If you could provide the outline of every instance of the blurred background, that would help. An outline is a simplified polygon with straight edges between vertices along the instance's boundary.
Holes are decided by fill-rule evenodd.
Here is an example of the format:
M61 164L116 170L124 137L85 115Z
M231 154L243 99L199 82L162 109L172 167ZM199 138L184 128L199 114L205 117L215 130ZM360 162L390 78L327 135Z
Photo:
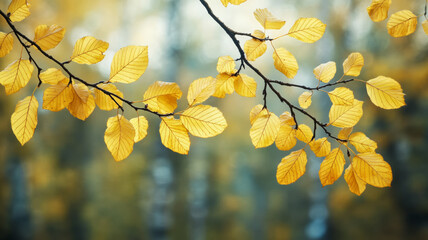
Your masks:
M252 15L255 8L267 8L276 16L287 21L283 31L269 31L267 35L274 37L286 32L299 17L317 17L328 25L324 38L312 45L291 38L284 38L275 42L275 46L287 48L297 58L300 68L295 80L287 80L273 66L271 48L254 64L271 78L312 86L317 84L312 72L315 67L330 60L336 61L338 68L337 79L342 75L342 63L349 53L359 50L366 59L361 78L367 80L382 74L396 79L405 89L407 106L395 111L379 110L369 101L363 85L357 82L349 84L358 99L365 101L363 118L354 130L363 131L379 145L378 151L392 167L394 176L391 188L380 189L369 186L360 198L351 193L342 176L333 186L322 187L317 174L321 160L310 153L306 174L291 186L281 186L276 182L276 165L289 153L279 151L274 145L264 149L254 150L249 137L249 112L254 105L261 103L261 81L249 70L243 71L258 80L258 98L243 98L235 93L223 99L212 98L208 101L222 110L230 126L220 135L210 139L191 138L192 146L188 156L180 156L161 146L158 130L159 119L149 115L149 135L134 147L134 152L123 162L115 162L106 148L103 138L107 118L117 113L97 110L84 122L74 118L65 110L55 114L39 108L39 122L33 139L22 148L11 131L10 118L17 102L32 92L37 82L34 75L28 87L11 96L0 93L0 239L320 239L428 239L428 37L419 25L415 33L405 38L392 38L387 33L386 22L372 23L365 9L372 1L342 0L250 0L239 6L224 7L219 0L207 0L214 12L235 31L250 32L261 27ZM49 52L63 62L68 60L77 39L89 35L110 43L105 60L93 66L69 64L75 73L94 83L108 78L112 57L117 50L128 45L149 45L149 67L140 80L132 84L118 86L128 99L141 100L144 92L154 81L176 81L186 95L188 85L197 78L216 75L217 57L225 55L239 57L230 39L206 13L198 0L32 0L31 16L16 26L31 38L38 24L58 24L68 29L62 44ZM330 102L326 93L316 93L309 111L327 123ZM404 9L412 10L423 22L424 0L394 0L389 14ZM1 70L18 57L20 48L16 43L13 52L0 60ZM279 115L288 109L273 98L268 98L269 109ZM297 89L281 88L284 94L296 104L301 91ZM54 67L40 55L36 54L43 68ZM5 22L0 20L0 31L10 32ZM313 124L303 116L297 115L299 123ZM1 0L0 7L5 12L10 1ZM41 103L44 87L35 93ZM135 117L135 113L128 108L124 116ZM186 106L183 99L179 105Z

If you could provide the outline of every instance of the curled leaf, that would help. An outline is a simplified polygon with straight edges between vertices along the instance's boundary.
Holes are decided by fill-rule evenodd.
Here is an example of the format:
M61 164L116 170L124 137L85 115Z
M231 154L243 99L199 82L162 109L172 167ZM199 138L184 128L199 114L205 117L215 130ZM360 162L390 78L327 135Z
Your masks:
M262 25L264 29L274 29L278 30L282 28L284 26L285 22L285 21L280 20L275 17L265 8L266 9L256 9L256 12L255 10L254 15L257 21Z

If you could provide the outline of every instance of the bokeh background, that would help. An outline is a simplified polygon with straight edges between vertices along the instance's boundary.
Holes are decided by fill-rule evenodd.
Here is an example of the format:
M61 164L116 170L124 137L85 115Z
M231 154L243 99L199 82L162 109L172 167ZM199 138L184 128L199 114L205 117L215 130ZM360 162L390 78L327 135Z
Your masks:
M224 113L229 125L222 135L209 139L193 138L189 156L180 156L161 146L158 131L159 119L149 115L149 135L137 145L130 157L122 162L115 162L106 148L103 139L107 118L116 113L96 110L86 122L75 119L65 110L55 114L39 108L39 123L33 139L22 147L11 132L9 120L17 102L32 92L37 81L34 76L29 86L12 96L6 96L3 89L0 93L0 239L390 239L428 239L428 37L419 25L414 35L398 39L388 36L385 22L373 23L365 12L370 0L250 0L239 6L222 7L220 0L209 0L212 9L230 28L247 33L261 28L251 13L257 8L268 8L274 15L287 21L283 33L300 17L317 17L327 24L327 31L321 40L313 44L303 43L289 37L275 42L276 47L284 47L293 53L299 62L300 70L294 80L287 80L273 68L271 49L254 64L272 78L316 86L312 71L318 64L332 60L337 62L339 78L342 71L341 63L350 52L359 51L365 56L365 64L360 78L368 80L379 75L392 77L401 83L406 93L407 106L395 111L380 110L370 103L362 84L351 83L357 98L365 101L363 118L356 128L378 142L379 151L392 166L394 178L391 188L380 189L369 186L361 197L351 194L342 176L333 186L322 187L317 176L321 159L310 154L306 174L290 186L279 186L275 176L277 164L289 153L277 150L275 146L254 150L249 137L249 110L261 101L261 86L255 99L244 98L234 94L222 99L210 99L209 103L219 107ZM149 45L149 67L140 80L132 84L118 86L129 99L140 100L146 88L156 80L178 82L185 94L190 83L197 78L216 75L215 67L218 56L229 55L237 59L238 53L228 37L208 15L198 0L32 0L31 16L16 26L31 37L38 24L59 24L67 29L65 40L51 54L64 61L69 58L76 40L88 34L111 44L105 60L93 66L70 65L74 72L91 82L107 79L114 52L127 45ZM390 13L409 8L423 20L425 0L393 0ZM330 102L326 94L317 93L309 110L326 123ZM269 109L278 115L288 109L273 98L268 98ZM0 60L2 69L18 57L20 49L17 43L13 52ZM279 89L296 104L300 89ZM44 68L54 67L40 55L36 55ZM3 19L0 23L1 32L10 32ZM5 12L10 1L1 0L0 7ZM304 116L298 115L299 122L311 124ZM135 113L129 109L124 114L133 118ZM37 98L42 99L42 89L36 92ZM279 32L271 31L270 36L278 36ZM246 74L256 77L251 71L245 70Z

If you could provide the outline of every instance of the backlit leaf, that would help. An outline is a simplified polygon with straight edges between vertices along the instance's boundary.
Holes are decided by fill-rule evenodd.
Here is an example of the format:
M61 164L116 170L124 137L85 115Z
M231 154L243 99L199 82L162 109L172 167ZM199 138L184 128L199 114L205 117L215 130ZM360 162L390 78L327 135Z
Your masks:
M13 38L12 33L8 33L0 32L0 57L3 57L7 55L13 48Z
M237 77L226 73L222 73L222 74L217 75L216 80L217 78L216 85L216 89L214 94L213 95L214 97L223 98L227 95L225 94L232 94L234 91L234 84L235 80Z
M361 118L363 114L363 110L362 108L363 102L358 100L354 99L353 105L347 106L349 105L332 105L332 106L329 113L330 124L337 127L341 128L352 127L358 123L358 122Z
M27 85L31 77L34 67L29 60L24 60L20 59L20 60L15 61L9 65L4 70L0 72L0 82L5 88L7 96L8 95L18 92L19 90Z
M342 173L344 168L345 160L343 152L338 148L335 148L328 154L321 164L319 172L319 175L321 183L324 186L332 184L340 177Z
M236 66L235 62L233 58L229 56L223 56L218 58L217 69L217 70L221 75L221 73L225 73L230 74L230 75L235 73L235 66Z
M253 145L257 148L261 148L269 146L274 143L280 128L280 120L273 112L269 112L260 116L255 120L250 130L250 135Z
M304 42L309 43L313 43L317 41L322 37L324 33L326 28L326 24L322 23L319 19L315 18L299 18L294 24L287 34L289 36L297 39Z
M59 111L67 107L73 100L74 99L73 86L68 84L63 83L59 83L59 84L51 86L44 91L43 100L43 109L46 109L55 112Z
M216 79L212 77L207 77L205 78L200 78L192 82L189 87L187 98L190 107L191 106L192 106L203 102L213 95L216 89Z
M37 112L39 104L35 96L33 95L27 97L19 102L16 106L15 110L11 117L11 124L13 132L19 142L23 145L27 142L32 138L38 122L37 117Z
M357 151L361 153L368 152L374 152L377 148L377 143L366 136L364 133L360 132L355 132L357 133L353 133L349 138L349 142L355 147Z
M94 64L99 62L104 59L104 52L108 49L109 45L108 43L97 39L91 36L85 36L87 37L80 38L75 44L71 59L73 61L80 64Z
M306 153L303 149L293 152L289 155L283 158L278 166L276 175L278 183L282 185L285 185L293 183L298 179L306 172L307 157Z
M247 1L248 0L228 0L229 3L236 5L238 5Z
M328 94L333 105L352 105L354 102L354 96L353 92L349 89L344 87L339 87L330 92Z
M387 23L387 26L388 32L391 36L396 37L402 37L407 36L411 34L416 30L417 22L417 16L410 11L408 10L402 10L393 14L392 14Z
M132 83L139 79L146 69L148 65L148 46L128 46L123 48L122 48L114 55L111 67L109 82Z
M157 81L151 85L146 91L143 96L144 100L143 102L148 105L148 108L153 111L158 112L162 114L171 113L176 109L177 105L177 99L180 99L182 95L182 92L179 87L176 83L168 82Z
M146 118L143 116L138 116L140 117L132 118L130 121L130 122L133 126L135 130L135 134L134 141L136 143L140 141L146 137L147 133L148 126L148 122Z
M67 108L72 115L77 118L84 121L85 120L90 116L95 108L95 103L94 98L90 93L89 89L85 85L81 83L71 85L73 86L72 90L73 94L73 100L67 107Z
M255 61L256 59L264 54L267 48L267 46L265 42L257 39L251 38L251 39L246 41L244 45L244 51L248 60L251 61ZM263 39L265 38L265 34L261 31L259 30L255 30L252 35L258 38Z
M182 154L188 154L190 147L190 140L187 129L184 126L181 121L172 117L163 117L161 122L159 130L161 139L163 145L168 148L175 152Z
M54 85L55 85L65 80L68 81L68 80L64 75L61 70L54 68L50 68L45 71L41 72L40 76L39 76L42 82L47 84Z
M396 109L406 105L404 98L404 94L400 84L396 81L394 79L382 76L378 76L378 77L370 80L366 82L367 92L372 102L377 106L384 109Z
M364 59L361 53L355 52L353 52L347 57L343 63L343 65L344 75L349 76L359 76L362 68L364 65Z
M372 21L377 22L379 22L385 20L388 16L388 12L391 4L391 0L373 0L371 4L367 9L368 14L372 20Z
M331 145L329 141L328 141L326 137L315 140L309 143L311 149L317 157L324 157L328 155L331 151Z
M273 57L274 61L274 65L277 70L281 72L287 77L292 79L297 73L298 69L298 65L297 61L293 55L290 52L283 48L279 48L274 50Z
M120 161L128 157L132 153L133 149L134 142L135 130L132 124L122 115L118 114L118 116L110 117L107 122L107 128L105 132L104 139L108 149L116 161Z
M35 33L34 42L38 45L39 45L41 49L45 51L54 48L61 42L64 37L65 33L65 28L62 27L55 24L54 24L50 26L44 25L40 25L35 29Z
M388 187L391 185L392 177L392 173L391 168L389 164L383 160L383 158L380 154L374 153L361 153L357 155L352 159L352 166L354 169L357 176L367 183L376 187Z
M234 88L236 92L237 93L242 96L245 97L255 97L256 95L257 85L256 81L252 78L244 74L241 74L237 76L234 82Z
M226 8L229 2L229 0L221 0L222 3Z
M306 91L307 92L303 92L299 97L298 100L300 107L304 108L302 109L306 109L311 105L312 101L311 99L312 95L312 92Z
M9 17L12 22L18 22L24 20L28 15L29 17L30 13L29 9L30 5L27 0L12 0L8 8L8 9L7 13L11 15Z
M344 140L348 140L350 135L353 130L353 127L347 127L349 128L345 128L341 129L337 137L340 139ZM344 145L347 145L347 142L343 142Z
M215 136L223 132L226 127L227 127L227 123L221 111L214 107L206 105L197 105L199 106L192 107L186 110L182 113L180 118L185 128L193 135L199 137L206 138Z
M254 122L257 118L258 118L259 114L264 110L265 113L261 113L263 114L267 114L268 113L266 109L264 109L263 108L263 105L259 104L255 106L254 106L250 112L250 122L252 126Z
M286 112L288 111L284 112L284 113L280 115L280 119L281 125L286 124L292 126L296 125L296 123L290 112Z
M350 164L348 168L345 171L344 178L348 185L351 192L359 196L365 191L366 187L366 182L365 182L359 178L355 172L354 167L353 169L352 164Z
M284 124L280 127L276 140L275 141L275 142L278 149L283 151L287 151L291 149L295 146L297 142L296 137L296 130L291 127L290 125Z
M311 128L304 124L300 124L299 123L298 128L296 131L296 135L297 139L298 139L303 142L307 143L311 142L313 136L313 132L312 132Z
M426 35L428 35L428 20L425 20L422 24L423 29Z
M285 21L280 20L275 17L265 8L266 9L256 9L256 12L255 10L254 15L257 21L262 25L264 29L274 29L278 30L282 28L284 26L285 22Z
M332 79L333 79L336 73L336 63L332 61L328 62L323 64L321 64L315 68L313 72L317 80L327 83Z
M115 101L108 95L101 91L102 90L94 89L95 101L96 105L102 110L108 111L119 108L117 104L122 105L122 100L119 99L113 96L112 96L115 100ZM115 94L120 97L123 98L123 94L122 92L118 90L116 86L112 84L100 84L97 86L104 90L109 92Z

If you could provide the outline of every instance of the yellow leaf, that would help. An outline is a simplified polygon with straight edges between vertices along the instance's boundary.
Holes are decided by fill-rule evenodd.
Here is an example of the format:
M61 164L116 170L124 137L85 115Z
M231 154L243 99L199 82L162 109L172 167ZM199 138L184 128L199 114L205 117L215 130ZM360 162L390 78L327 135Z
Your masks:
M425 20L422 24L423 29L426 35L428 35L428 20Z
M115 101L108 95L107 95L100 90L96 89L94 89L95 101L96 105L102 110L108 111L119 108L118 107L118 103L121 107L122 105L122 100L119 99L113 96L112 96L115 100ZM101 84L97 86L104 90L109 92L115 94L120 97L123 98L123 94L122 92L118 90L116 86L112 84Z
M277 168L277 172L276 174L277 180L279 184L285 185L293 183L298 179L306 172L307 157L306 153L303 149L293 152L289 155L283 158Z
M311 99L312 95L312 92L306 91L307 92L303 92L299 97L298 100L300 107L304 108L302 109L306 109L311 105L312 101Z
M97 39L91 36L87 36L79 39L75 44L74 49L72 55L70 59L75 62L81 64L94 64L99 62L103 60L105 56L104 57L104 52L108 49L109 45L108 43Z
M250 112L250 122L252 126L254 122L259 116L259 114L263 111L261 110L266 110L263 114L267 114L267 110L266 109L263 109L263 105L259 104L255 106L254 106Z
M55 112L59 111L65 108L73 101L74 97L73 89L72 85L65 84L63 83L59 83L59 84L51 86L44 91L43 100L43 109L46 109Z
M140 141L146 137L147 133L148 126L148 122L146 118L143 116L138 116L140 117L132 118L130 121L130 122L133 126L135 130L135 134L134 141L136 143Z
M328 154L321 164L319 172L319 175L321 183L324 186L332 184L340 177L342 173L344 168L345 160L343 152L338 148L335 148Z
M354 169L351 164L345 171L344 177L348 185L351 192L359 196L365 191L366 187L366 183L357 176Z
M188 154L190 147L190 140L187 129L184 126L181 121L172 117L163 117L161 122L159 131L161 139L163 145L168 148L175 152L182 154Z
M291 127L290 125L284 124L280 127L276 140L275 141L275 142L278 149L283 151L287 151L291 149L295 146L297 142L296 137L296 130Z
M277 70L281 72L287 77L292 79L297 73L298 69L298 65L297 61L293 55L290 52L283 48L277 48L279 49L274 49L273 57L274 61L274 65Z
M388 16L388 12L391 4L391 0L373 0L371 4L367 9L367 11L371 19L375 22L379 22L385 20Z
M76 84L73 84L72 93L73 91L73 100L67 107L67 108L72 115L77 118L84 121L85 120L90 116L95 108L95 103L94 98L90 93L89 89L84 84L80 83Z
M229 0L221 0L222 3L226 8L229 2Z
M109 82L132 83L139 79L146 69L148 65L148 46L128 46L123 48L122 48L114 55L111 67Z
M417 16L410 11L408 10L402 10L393 14L392 14L387 23L387 26L388 32L391 36L396 37L402 37L407 36L411 34L416 30L417 22Z
M326 28L326 24L322 23L323 22L316 18L301 18L297 20L289 31L287 35L294 38L307 43L313 43L317 41L322 37L324 33Z
M116 161L120 161L128 157L132 153L134 144L135 130L132 124L123 116L119 114L119 115L109 118L107 122L107 128L105 132L104 139L108 149Z
M6 67L0 74L0 82L5 88L7 96L8 95L18 92L19 90L27 85L31 77L32 73L34 69L33 65L31 64L29 60L20 60L15 61Z
M404 94L400 84L396 81L394 79L382 76L378 76L378 77L370 80L366 82L367 92L372 102L377 106L384 109L396 109L406 105L404 98Z
M324 157L328 155L331 151L331 145L329 141L328 141L326 137L315 140L309 143L311 149L317 157Z
M230 3L236 5L238 5L242 3L248 1L246 0L226 0ZM221 0L223 1L225 0Z
M280 20L275 17L265 8L266 9L256 9L256 12L255 10L254 15L257 21L262 25L264 29L273 29L278 30L282 28L284 26L285 22L285 21Z
M358 100L354 99L353 105L349 106L350 105L337 105L333 104L331 108L329 113L330 125L332 125L341 128L352 127L356 125L361 118L363 114L363 110L362 108L363 102Z
M180 99L182 95L182 92L179 87L176 83L168 82L157 81L151 85L146 91L143 96L144 100L143 102L148 105L148 108L153 111L158 112L162 114L173 113L177 106L177 99Z
M263 55L267 49L267 46L265 42L257 39L251 38L251 39L246 41L244 45L244 51L248 60L250 61L254 61L259 57ZM265 38L265 34L261 31L259 30L255 30L252 35L258 38L263 39Z
M231 75L235 73L235 66L236 66L235 62L233 58L229 56L223 56L218 58L217 69L217 70L221 75L221 73L225 73Z
M12 33L7 33L0 32L0 57L3 57L7 55L13 48L13 38Z
M36 98L33 94L18 102L16 106L15 110L11 117L11 124L13 132L19 142L23 145L27 142L32 138L38 122L37 117L37 112L39 104Z
M349 76L359 76L362 68L364 65L364 59L361 53L355 52L353 52L347 57L343 63L343 65L344 75Z
M64 75L61 70L54 68L50 68L40 74L40 78L42 82L47 84L54 85L55 85L65 80L68 81L66 77Z
M388 187L391 185L392 177L392 173L391 168L389 164L383 160L383 158L380 154L374 153L360 153L353 158L352 162L352 166L354 169L357 176L367 183L376 187Z
M191 106L192 106L203 102L213 95L216 89L216 79L212 77L207 77L205 78L200 78L192 82L189 87L187 98L190 107Z
M338 138L344 140L348 140L350 135L353 130L353 127L347 127L349 128L345 128L341 129L338 135ZM347 145L347 142L343 142L344 145Z
M349 142L355 147L357 151L361 153L368 152L375 152L375 151L377 148L377 143L366 136L364 133L360 132L355 132L357 133L353 133L349 138Z
M44 25L39 25L35 30L35 35L34 42L38 45L39 45L41 49L45 51L54 48L61 42L64 37L65 33L65 28L62 27L55 24L54 24L50 26Z
M252 126L250 130L250 135L253 145L257 148L261 148L269 146L274 143L280 128L280 121L278 117L272 112L267 113L257 117Z
M328 94L333 105L353 105L354 101L354 96L353 92L349 89L344 87L339 87L330 92Z
M286 124L292 126L296 125L296 123L294 119L291 115L290 112L287 111L285 112L284 113L280 115L280 119L281 125Z
M224 98L226 94L232 94L234 91L234 84L235 80L237 77L226 73L222 73L222 74L217 75L216 80L217 78L216 84L216 88L215 92L212 96L220 98Z
M18 22L23 20L30 15L30 13L29 9L30 5L27 0L12 0L8 8L8 9L7 13L11 15L9 17L12 22Z
M184 126L192 135L203 138L207 138L215 136L223 132L226 127L227 127L227 123L221 111L214 107L206 105L197 105L199 106L192 107L186 110L182 113L180 118Z
M336 73L336 63L332 61L328 62L323 64L321 64L315 68L313 72L317 80L327 83L332 79L333 79Z
M296 131L296 135L297 139L298 139L303 142L307 143L311 142L312 138L313 138L313 134L311 128L304 124L300 124L299 126L298 124L298 128Z
M256 95L257 85L256 81L252 78L244 74L241 74L237 76L234 82L234 86L236 93L244 97L255 97Z

